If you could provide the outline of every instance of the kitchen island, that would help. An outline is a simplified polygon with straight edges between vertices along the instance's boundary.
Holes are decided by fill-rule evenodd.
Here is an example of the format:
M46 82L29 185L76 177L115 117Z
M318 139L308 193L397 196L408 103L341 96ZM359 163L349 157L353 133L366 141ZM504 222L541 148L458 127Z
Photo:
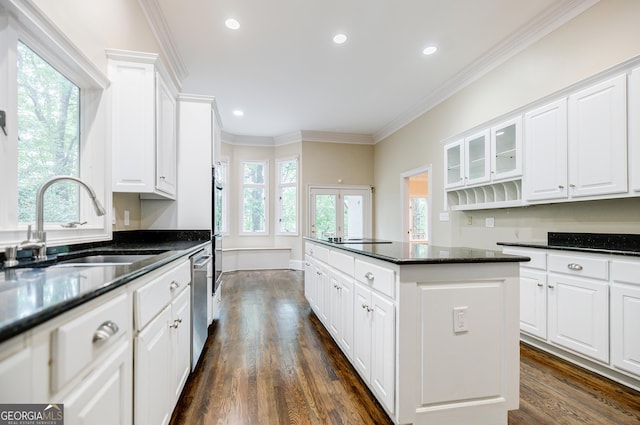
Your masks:
M529 261L527 257L506 255L499 252L456 247L446 247L385 241L364 241L357 243L331 242L307 238L305 244L305 295L312 309L394 422L398 424L488 424L507 424L507 411L519 408L519 261Z

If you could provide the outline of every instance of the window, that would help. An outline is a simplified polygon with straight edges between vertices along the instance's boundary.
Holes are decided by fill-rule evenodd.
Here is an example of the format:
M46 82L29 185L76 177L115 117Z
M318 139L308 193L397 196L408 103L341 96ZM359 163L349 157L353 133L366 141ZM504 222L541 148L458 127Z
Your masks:
M292 159L286 159L277 161L277 214L276 233L284 235L298 235L298 229L298 162L296 157Z
M40 185L53 176L64 175L79 177L80 149L79 143L80 133L80 114L79 107L80 89L23 43L18 41L17 48L18 55L17 68L18 102L17 114L18 118L18 220L22 223L34 222L36 193ZM79 185L61 181L45 192L45 208L43 217L48 222L66 223L79 220Z
M89 196L76 184L65 181L56 182L44 193L44 228L49 246L111 239L111 192L108 180L110 173L110 144L106 127L108 114L105 92L109 82L107 77L91 62L43 15L35 9L25 16L18 2L4 2L0 12L0 84L1 90L0 109L6 112L6 134L0 130L0 182L0 246L14 245L26 239L26 227L34 223L37 188L53 176L62 175L80 178L91 187L107 212L107 216L97 216ZM60 225L71 222L83 222L83 226L70 229Z
M309 225L309 236L322 239L330 237L340 237L344 239L355 239L370 238L372 233L371 202L371 188L355 187L343 187L339 188L311 186L309 190Z
M242 177L241 176L242 186L242 203L241 234L268 234L268 161L246 161L241 163Z
M229 172L228 167L228 161L222 161L217 163L215 172L217 183L223 188L214 192L216 197L215 202L215 233L220 234L228 234L228 199L229 188L228 179Z

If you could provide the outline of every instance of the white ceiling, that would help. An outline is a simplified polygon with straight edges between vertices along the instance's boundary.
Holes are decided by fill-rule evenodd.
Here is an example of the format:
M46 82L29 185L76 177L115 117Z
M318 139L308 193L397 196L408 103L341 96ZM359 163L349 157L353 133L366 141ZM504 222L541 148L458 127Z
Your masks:
M379 140L427 110L463 86L592 5L594 0L213 0L140 0L173 68L182 79L182 92L215 96L224 131L235 135L277 137L300 131L353 133L371 135L373 140ZM240 29L233 31L226 28L223 21L234 16L240 23ZM348 36L347 43L335 45L331 38L340 31ZM423 56L422 49L431 43L440 49L432 56ZM240 119L231 113L240 108L246 114Z

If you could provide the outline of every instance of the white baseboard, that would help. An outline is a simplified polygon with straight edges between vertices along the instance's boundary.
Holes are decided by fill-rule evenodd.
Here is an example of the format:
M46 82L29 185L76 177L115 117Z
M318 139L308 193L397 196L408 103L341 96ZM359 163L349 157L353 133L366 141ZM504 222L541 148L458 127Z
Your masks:
M300 260L289 260L289 268L293 270L297 270L304 271L304 261Z
M224 248L222 251L222 271L225 272L241 270L256 270L279 269L290 269L290 254L291 248L263 247L265 248Z

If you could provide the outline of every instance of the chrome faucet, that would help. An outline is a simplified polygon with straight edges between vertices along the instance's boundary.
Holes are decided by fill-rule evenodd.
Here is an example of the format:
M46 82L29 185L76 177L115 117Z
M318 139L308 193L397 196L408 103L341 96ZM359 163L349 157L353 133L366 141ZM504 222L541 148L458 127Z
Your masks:
M36 228L35 233L31 233L31 225L28 226L27 239L16 246L6 248L5 253L6 259L5 266L17 265L16 257L17 251L23 249L31 249L34 253L34 258L38 260L42 260L46 259L46 233L44 230L44 193L51 185L59 181L66 180L75 182L86 189L93 203L97 215L102 217L106 213L105 208L99 202L93 189L85 182L76 177L68 176L55 176L43 183L38 189L36 197Z

